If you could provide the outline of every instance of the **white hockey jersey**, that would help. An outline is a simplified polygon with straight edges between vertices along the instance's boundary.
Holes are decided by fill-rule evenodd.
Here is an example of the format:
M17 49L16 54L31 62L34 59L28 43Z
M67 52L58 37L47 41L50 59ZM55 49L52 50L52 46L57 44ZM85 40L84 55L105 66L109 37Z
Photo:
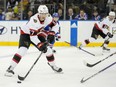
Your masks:
M45 20L43 21L45 22L41 22L39 19L39 17L38 13L36 14L30 18L30 20L25 24L27 25L24 25L21 29L21 34L29 34L30 36L31 41L37 45L40 41L39 40L37 36L37 35L40 31L44 30L44 27L48 25L51 25L49 26L53 27L53 31L55 31L56 32L54 28L56 26L56 22L54 22L54 21L50 14L48 15L47 16Z
M96 28L100 30L105 34L108 34L106 33L110 32L110 27L114 22L115 20L110 21L108 15L107 17L102 20L102 21L95 23Z

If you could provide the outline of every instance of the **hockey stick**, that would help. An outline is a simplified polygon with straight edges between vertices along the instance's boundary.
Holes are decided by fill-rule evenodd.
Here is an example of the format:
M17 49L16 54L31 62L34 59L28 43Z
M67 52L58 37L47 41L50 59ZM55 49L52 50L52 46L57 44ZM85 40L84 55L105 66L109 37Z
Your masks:
M114 35L116 31L115 29L113 32L112 30L112 35ZM104 47L102 46L106 43L104 41L104 43L99 47ZM107 42L110 38L110 37L106 40Z
M22 77L18 75L18 79L21 81L25 80L25 79L33 68L34 66L37 62L41 56L43 52L42 51L36 60L28 71L24 77Z
M85 65L89 67L92 67L100 63L101 62L102 62L107 59L114 55L115 53L116 55L116 52L115 52L111 54L105 58L93 64L90 64L85 62Z
M76 46L72 45L73 46L89 54L93 56L97 56L95 54L91 53L90 52L83 49ZM69 42L65 41L65 43L71 44Z
M103 47L105 43L105 41L104 42L100 47ZM110 39L109 37L106 41L108 41Z
M102 72L109 68L115 64L116 64L116 62L113 63L106 67L96 73L85 79L83 77L82 80L79 82L83 83L88 80Z

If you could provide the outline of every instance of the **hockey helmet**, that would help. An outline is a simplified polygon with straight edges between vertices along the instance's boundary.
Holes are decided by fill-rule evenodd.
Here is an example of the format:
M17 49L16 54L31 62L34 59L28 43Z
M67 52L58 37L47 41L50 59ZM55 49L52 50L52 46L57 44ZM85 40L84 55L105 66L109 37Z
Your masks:
M111 11L110 13L109 11L109 16L115 16L115 12Z
M53 13L52 17L58 17L59 19L59 14L57 13Z
M40 5L38 8L38 13L48 13L48 7L45 5Z

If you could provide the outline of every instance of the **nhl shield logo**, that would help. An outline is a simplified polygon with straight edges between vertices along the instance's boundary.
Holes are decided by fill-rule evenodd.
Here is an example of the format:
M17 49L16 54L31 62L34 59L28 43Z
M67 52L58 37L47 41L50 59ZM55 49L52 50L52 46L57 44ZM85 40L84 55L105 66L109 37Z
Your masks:
M0 35L2 35L6 33L7 32L7 28L1 25L0 26Z

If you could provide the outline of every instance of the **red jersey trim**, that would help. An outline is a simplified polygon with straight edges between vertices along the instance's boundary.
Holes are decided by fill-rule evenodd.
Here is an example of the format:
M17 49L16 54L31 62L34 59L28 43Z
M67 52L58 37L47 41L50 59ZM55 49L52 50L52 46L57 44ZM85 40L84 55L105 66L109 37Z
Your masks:
M95 24L96 29L100 30L101 31L102 31L96 23Z

